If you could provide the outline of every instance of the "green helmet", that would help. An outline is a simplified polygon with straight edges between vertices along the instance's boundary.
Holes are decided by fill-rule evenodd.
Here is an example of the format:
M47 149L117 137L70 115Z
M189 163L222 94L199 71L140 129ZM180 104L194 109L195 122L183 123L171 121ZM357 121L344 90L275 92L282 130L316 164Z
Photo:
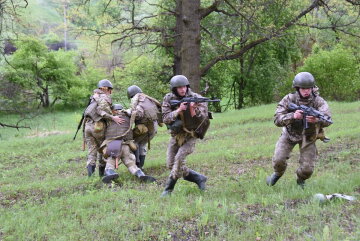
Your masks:
M138 93L142 93L141 87L140 89L137 85L133 85L129 87L128 87L127 91L127 95L129 99L136 95Z
M303 89L309 88L313 88L315 85L315 80L312 74L308 72L300 72L294 77L293 84L293 88L305 88Z
M177 87L185 86L189 87L190 85L189 81L188 81L187 77L186 77L183 75L176 75L172 77L170 81L170 89L172 90Z
M100 80L98 83L98 88L107 87L112 89L113 87L112 83L108 80L106 79L102 79L104 80Z
M120 104L114 104L113 106L113 110L122 110L123 108L124 107Z

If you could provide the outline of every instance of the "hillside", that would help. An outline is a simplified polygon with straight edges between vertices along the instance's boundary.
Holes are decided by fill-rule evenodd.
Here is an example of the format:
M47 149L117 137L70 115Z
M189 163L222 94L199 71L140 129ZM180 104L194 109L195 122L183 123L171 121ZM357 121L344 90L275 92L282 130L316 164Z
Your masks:
M31 130L0 129L0 240L360 240L360 234L360 102L346 103L330 102L334 124L326 129L326 134L332 140L328 143L317 142L319 154L314 173L304 191L296 185L295 171L298 166L297 160L299 152L297 146L289 160L287 172L273 188L265 185L265 177L272 172L271 159L276 141L282 130L273 125L274 104L256 107L214 115L211 127L205 139L197 143L196 151L187 159L188 166L208 176L207 190L202 194L194 184L181 180L176 185L172 197L160 198L164 183L169 173L165 166L166 149L169 136L164 126L152 142L145 164L145 172L158 178L158 184L142 184L121 165L119 169L120 180L109 187L102 184L98 176L87 178L85 166L86 152L81 152L81 133L76 141L72 141L81 112L65 112L51 113L28 120ZM355 202L335 201L322 206L311 200L315 193L341 193L358 197ZM4 117L0 120L9 121L14 117Z

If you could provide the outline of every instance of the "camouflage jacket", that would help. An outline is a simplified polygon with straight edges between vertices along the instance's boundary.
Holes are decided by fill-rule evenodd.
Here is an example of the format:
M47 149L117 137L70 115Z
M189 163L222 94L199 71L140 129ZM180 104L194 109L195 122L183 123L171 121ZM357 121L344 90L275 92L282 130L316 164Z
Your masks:
M288 136L291 141L296 142L303 140L303 135L310 138L310 139L314 139L318 133L319 129L330 125L329 123L319 120L319 123L309 123L309 128L304 131L303 126L302 120L294 119L294 112L289 111L288 108L289 103L293 103L297 105L303 105L307 106L312 107L319 111L327 117L331 118L331 114L327 102L323 98L318 95L313 94L307 99L301 97L298 92L294 92L287 95L278 103L276 111L274 117L274 121L275 125L279 127L283 127L282 133Z
M158 114L160 113L159 108L161 104L155 99L143 93L137 93L131 100L131 105L129 110L128 113L135 111L136 111L136 115L135 120L136 120L136 124L152 122L158 120Z
M89 105L86 109L85 111L85 115L94 121L98 121L102 119L108 120L112 120L112 110L111 112L112 101L110 95L105 94L102 90L98 89L95 89L92 96L91 97L91 101Z
M171 107L170 102L170 100L179 100L183 99L171 92L171 93L166 94L163 100L162 107L162 112L163 122L168 125L171 125L175 120L180 119L180 115L179 114L176 110L177 110L178 106L174 107ZM191 118L189 107L185 112L184 110L185 127L189 130L195 130L198 126L204 119L208 117L208 108L207 103L198 103L198 106L195 111L196 115L192 117ZM198 94L193 92L189 89L185 97L202 97L202 96ZM175 133L171 132L172 135L175 135ZM186 131L182 131L183 133Z

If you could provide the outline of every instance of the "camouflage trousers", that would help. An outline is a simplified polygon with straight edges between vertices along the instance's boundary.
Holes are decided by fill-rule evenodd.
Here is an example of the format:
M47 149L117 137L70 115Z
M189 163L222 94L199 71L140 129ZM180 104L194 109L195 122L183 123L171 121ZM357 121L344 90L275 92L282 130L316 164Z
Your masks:
M121 148L119 159L128 169L131 174L135 175L135 173L139 170L141 170L136 166L136 162L135 155L130 151L130 147L126 144L123 144ZM109 156L109 157L105 159L106 163L106 165L105 169L113 169L114 171L116 164L116 159L112 157Z
M302 142L293 142L289 140L286 134L282 134L277 143L276 144L274 155L272 159L272 164L275 172L277 176L282 176L286 170L287 164L286 160L289 159L291 152L295 146L295 145L299 144L300 150L300 154L299 163L300 165L296 172L299 179L304 180L310 178L314 170L314 163L316 159L317 155L317 151L316 147L315 142L310 144L303 148L301 148Z
M151 125L147 125L148 129L148 132L139 136L136 136L134 139L135 143L138 145L139 151L139 155L144 155L144 157L147 153L147 148L148 142L152 140L156 134L157 132L158 126L157 121L154 121L153 126Z
M104 130L100 132L96 132L94 131L94 127L95 123L91 120L88 120L85 124L85 142L88 148L87 164L85 165L96 165L96 160L98 160L100 166L105 166L105 163L102 156L98 151L99 148L104 139L104 136L105 130Z
M183 144L180 147L177 142L176 137L171 137L170 142L168 146L167 153L167 158L166 162L167 168L171 170L170 176L174 179L179 179L179 178L188 176L190 169L186 166L186 162L185 158L194 151L197 138L196 138L189 136L187 136Z

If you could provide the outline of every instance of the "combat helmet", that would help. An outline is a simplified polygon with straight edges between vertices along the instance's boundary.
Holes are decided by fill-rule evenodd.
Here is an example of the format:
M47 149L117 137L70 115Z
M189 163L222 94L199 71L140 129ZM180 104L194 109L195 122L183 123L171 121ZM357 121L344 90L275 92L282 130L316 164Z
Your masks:
M308 72L299 72L294 78L292 87L295 88L302 88L306 89L309 88L313 88L315 85L315 80L312 74Z
M128 87L127 91L127 95L129 99L136 95L136 94L141 93L142 93L142 92L141 88L136 85L131 85L133 86Z
M122 110L123 108L124 107L120 104L114 104L113 106L113 110Z
M170 89L172 90L177 87L185 86L190 87L190 85L189 81L186 76L182 75L176 75L172 77L170 81Z
M113 89L113 87L112 83L108 80L107 79L103 79L99 81L98 84L98 88L107 87Z

